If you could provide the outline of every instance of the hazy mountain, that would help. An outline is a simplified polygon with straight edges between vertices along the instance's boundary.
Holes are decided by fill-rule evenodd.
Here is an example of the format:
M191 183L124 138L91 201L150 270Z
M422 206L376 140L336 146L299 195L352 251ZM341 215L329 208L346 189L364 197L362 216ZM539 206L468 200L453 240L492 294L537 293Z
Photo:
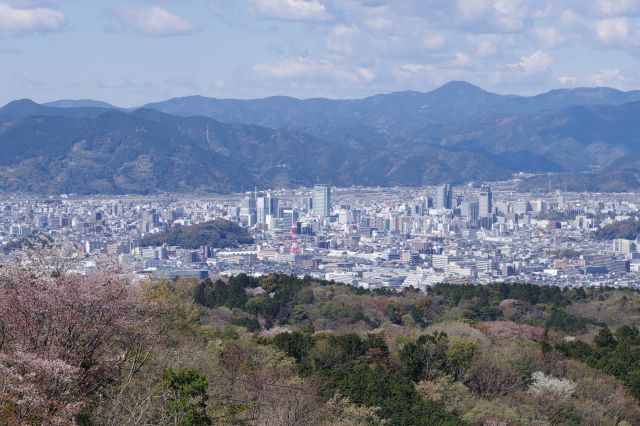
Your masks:
M585 88L557 90L530 97L506 96L491 93L466 82L454 81L427 93L411 91L399 92L352 100L335 100L320 98L303 100L287 97L273 97L249 100L217 99L198 96L178 98L146 105L146 107L172 114L186 116L203 115L225 122L241 122L276 127L303 127L325 125L349 125L358 124L376 128L409 129L420 128L427 123L454 122L466 121L479 116L511 114L523 115L564 108L576 105L616 105L640 99L640 91L624 92L607 88Z
M343 185L361 184L368 185L417 185L449 180L460 182L478 178L507 177L511 172L488 154L465 151L454 152L444 148L427 145L395 150L403 142L375 141L349 141L327 140L290 130L276 130L252 125L224 124L205 117L177 117L151 110L140 110L130 113L112 110L93 117L75 118L38 115L15 120L0 129L0 188L6 190L23 190L46 193L74 192L79 193L146 193L158 191L199 191L216 192L237 191L255 186L270 187L309 185L320 182Z
M638 95L607 89L583 89L555 91L529 98L495 95L467 83L453 82L429 93L401 92L358 100L297 99L280 97L249 101L190 98L168 101L177 116L147 108L131 112L90 106L63 108L39 105L27 100L14 101L0 109L0 189L58 193L145 193L159 191L192 191L215 192L238 191L256 186L275 187L306 185L322 182L338 185L420 185L447 182L457 183L507 178L515 172L553 172L558 185L573 183L579 189L603 175L601 188L614 190L616 178L628 187L640 186L640 102L617 103ZM551 178L527 180L521 184L532 189L547 187ZM194 113L207 107L210 115L222 115L235 124L223 122ZM581 101L583 105L559 107Z
M28 117L39 116L50 116L74 118L78 118L95 117L109 110L108 109L96 107L79 107L59 108L41 105L34 102L28 99L23 99L10 102L0 109L0 126L7 123Z
M100 108L113 109L118 108L106 102L90 99L73 100L65 99L64 100L60 100L44 103L41 105L46 106L60 108L67 108L90 107L96 107Z

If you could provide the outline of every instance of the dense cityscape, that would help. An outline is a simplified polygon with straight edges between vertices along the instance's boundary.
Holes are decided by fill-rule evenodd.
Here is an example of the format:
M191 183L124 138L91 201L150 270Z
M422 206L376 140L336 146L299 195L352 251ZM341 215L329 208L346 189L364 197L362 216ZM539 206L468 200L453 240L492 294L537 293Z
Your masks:
M294 190L254 191L234 195L199 197L80 197L68 196L41 198L21 195L6 196L2 209L2 241L5 256L33 241L53 241L70 245L86 257L85 266L89 269L102 259L117 257L119 263L134 269L140 277L163 278L187 277L202 278L243 273L258 276L279 272L331 280L364 288L424 288L439 283L523 282L578 287L598 286L637 287L640 270L640 259L635 240L617 239L600 241L593 232L605 225L625 220L638 212L637 194L573 193L559 191L545 194L517 193L515 180L484 185L442 186L421 188L338 188L322 185ZM250 232L254 243L217 249L214 244L191 247L167 244L144 246L143 237L157 235L163 231L205 223L221 219L235 222Z

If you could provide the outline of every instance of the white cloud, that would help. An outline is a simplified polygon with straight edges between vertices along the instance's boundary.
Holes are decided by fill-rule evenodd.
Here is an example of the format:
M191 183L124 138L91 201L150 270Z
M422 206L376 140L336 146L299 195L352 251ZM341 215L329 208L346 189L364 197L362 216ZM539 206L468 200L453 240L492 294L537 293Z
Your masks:
M640 12L640 3L636 0L592 0L588 3L591 3L591 12L602 16L619 16L632 14Z
M556 79L564 86L574 87L579 86L594 87L615 87L623 90L631 88L628 76L622 70L615 68L605 68L591 74L581 76L573 75L561 76Z
M387 29L392 28L393 24L392 20L381 16L377 16L372 18L365 21L365 25L369 28L378 31L386 30Z
M590 84L586 77L593 73L591 81L602 81L608 77L598 69L609 62L608 68L632 69L638 60L636 47L640 47L640 0L336 0L316 0L326 23L315 27L307 51L299 52L285 49L289 57L315 58L312 62L317 63L328 60L341 70L352 71L359 66L376 71L373 85L354 88L348 83L335 85L335 91L374 90L401 90L405 88L427 88L437 80L465 79L499 92L531 93L561 84L569 85ZM281 9L286 12L288 3L284 0L264 0L265 3L285 5ZM610 48L606 53L607 61L595 57L604 45ZM635 74L626 74L628 86L631 80L640 84ZM252 0L255 9L260 0Z
M326 46L328 50L342 55L349 56L354 53L356 40L360 34L360 30L355 26L336 25L330 32L326 39Z
M253 71L254 77L260 80L269 80L287 83L328 83L358 83L360 84L369 83L376 77L372 70L362 67L341 67L326 59L318 60L314 60L306 58L293 58L282 61L273 63L261 63L254 66Z
M622 72L618 69L603 69L598 72L591 75L586 78L585 81L588 85L601 87L606 86L620 87L625 85L626 79Z
M605 44L612 44L619 43L623 44L630 40L630 31L628 22L626 18L612 18L610 19L606 19L600 20L595 23L595 28L598 39Z
M253 0L253 10L259 15L268 18L292 21L325 21L330 18L326 8L320 1L316 0Z
M498 51L497 44L499 40L499 36L491 34L487 35L471 35L467 36L467 44L473 46L475 50L475 56L479 58L486 58L495 55Z
M135 8L125 5L121 5L115 9L117 17L124 26L142 34L157 36L185 35L197 32L197 28L194 24L187 20L177 16L159 7L155 6L144 8Z
M66 25L66 20L64 14L58 11L48 8L39 7L33 8L22 8L16 7L4 2L0 2L0 30L14 34L21 35L32 33L41 33L62 30Z
M471 63L471 59L467 54L460 52L456 52L454 55L454 63L459 66L466 66L470 64Z
M543 51L539 50L530 55L521 57L519 63L510 65L511 68L515 68L519 70L526 75L540 73L547 71L553 63L553 60L549 54Z
M561 76L556 79L564 86L576 86L578 79L576 76Z
M537 27L532 29L532 32L538 41L546 47L554 47L563 42L564 41L555 27L551 26L552 27Z
M446 41L446 37L442 35L436 35L432 36L425 36L422 40L422 45L427 48L430 49L439 49L443 47L445 45Z
M410 74L410 75L433 71L434 67L429 65L421 64L405 64L400 67L400 72L403 74Z

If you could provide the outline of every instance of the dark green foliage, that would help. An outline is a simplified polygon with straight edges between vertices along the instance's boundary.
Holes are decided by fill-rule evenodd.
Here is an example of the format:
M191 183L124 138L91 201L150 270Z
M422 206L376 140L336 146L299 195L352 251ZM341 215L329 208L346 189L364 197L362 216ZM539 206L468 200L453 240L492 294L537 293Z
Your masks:
M463 285L439 284L429 289L429 293L443 297L445 302L450 305L456 306L466 302L474 302L479 308L491 304L497 304L501 301L507 299L516 299L533 305L542 303L563 306L570 304L570 300L564 295L562 290L558 287L552 286L542 286L530 284L514 284L498 283L500 284L478 285Z
M388 346L384 338L384 334L380 333L369 333L364 343L367 350L367 354L369 357L376 358L380 361L387 360L390 354Z
M545 322L545 327L571 334L577 334L585 331L586 327L590 322L590 321L582 317L569 314L563 309L554 306L549 309L548 317Z
M411 381L403 372L392 368L389 362L390 351L382 334L369 334L363 339L354 333L340 334L322 334L315 336L296 332L279 334L272 339L258 339L262 343L275 345L297 361L301 371L306 375L314 375L324 383L323 393L328 399L337 391L355 404L380 407L380 415L394 425L450 425L462 424L452 415L447 413L441 404L422 400ZM437 334L429 338L439 342L446 340L446 334Z
M243 244L252 244L253 240L247 230L234 222L220 219L201 224L175 227L167 231L148 235L141 240L140 244L143 246L159 246L164 244L183 247L182 248L196 249L202 246L210 246L218 248L234 247Z
M478 350L477 345L472 342L464 342L460 341L452 344L446 351L446 360L447 370L455 382L456 381L462 381L465 377L470 365Z
M449 340L446 333L437 332L420 336L417 341L408 343L401 349L399 354L401 363L406 375L412 380L417 382L424 379L430 380L434 379L443 374L446 370L446 352L449 347Z
M208 279L194 287L193 292L194 300L201 305L209 307L225 306L232 308L238 308L257 317L263 318L269 328L276 323L281 325L292 324L303 324L307 322L307 312L305 306L313 303L314 298L312 284L328 285L326 282L313 280L309 277L301 279L297 277L283 274L272 274L258 279L242 274L235 277L231 277L227 285L220 280L213 283ZM350 324L360 321L370 322L364 313L362 306L354 304L343 306L328 305L322 313L325 318L347 318ZM246 294L246 289L260 287L264 290L264 294L251 297ZM355 293L355 289L345 286L348 291Z
M230 323L234 325L245 327L248 331L252 332L259 331L260 329L260 325L256 318L250 318L244 317L242 318L236 318L231 320Z
M15 241L9 242L2 247L2 251L6 254L16 250L21 250L25 248L30 249L38 248L42 248L48 246L53 242L52 238L46 235L42 234L37 234L23 237Z
M475 321L494 321L500 319L503 315L502 311L498 308L493 306L484 306L480 307L474 307L465 311L463 317Z
M631 343L638 340L640 334L637 328L629 325L624 325L615 330L615 339L621 342L626 344Z
M612 333L609 328L602 328L595 337L593 342L597 347L602 348L611 349L615 347L616 343L615 339Z
M385 310L385 314L392 323L400 325L402 322L402 309L400 305L392 300L387 303Z
M313 337L299 332L292 333L281 333L274 337L272 343L281 350L294 359L299 362L308 356L309 351L313 344Z
M451 344L446 333L437 332L432 334L422 335L417 340L406 343L399 352L400 362L405 375L415 382L422 380L433 380L444 374L450 374L454 381L463 381L470 366L478 350L476 344L469 342L456 342Z
M190 369L185 369L176 371L170 370L164 374L162 388L167 394L167 398L166 407L169 413L169 417L176 420L171 422L176 425L187 426L201 426L210 425L211 421L206 413L206 409L208 398L207 393L208 381L204 375L196 370Z
M343 318L347 318L350 324L353 324L359 321L370 322L369 319L365 315L364 310L362 306L353 304L354 305L340 306L328 305L322 308L322 317L329 319Z
M226 306L232 308L243 308L248 298L245 288L239 280L230 280L228 284L219 279L214 283L208 278L193 288L193 297L196 302L204 306L211 308L219 306Z
M596 239L601 240L626 239L631 240L635 239L640 233L640 222L633 218L631 218L606 225L595 232Z
M441 404L431 401L425 401L420 398L411 382L396 372L391 371L379 366L370 366L359 364L352 367L346 365L334 371L330 380L330 387L336 390L357 404L381 407L380 416L389 420L390 425L457 425L462 423L453 416L447 413Z
M578 341L557 343L555 347L566 356L579 360L594 368L598 368L608 374L614 375L623 381L631 393L636 397L640 397L640 336L637 328L632 326L621 326L613 334L606 328L601 329L591 345Z

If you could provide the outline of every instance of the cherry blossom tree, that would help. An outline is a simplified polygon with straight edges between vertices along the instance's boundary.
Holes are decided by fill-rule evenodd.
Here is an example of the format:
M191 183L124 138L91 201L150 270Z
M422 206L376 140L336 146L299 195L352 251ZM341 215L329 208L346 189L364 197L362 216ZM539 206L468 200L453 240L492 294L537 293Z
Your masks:
M63 250L49 248L26 253L0 266L0 400L6 401L0 409L0 423L28 423L71 424L84 407L89 397L102 387L137 369L143 361L146 348L145 329L151 321L138 289L129 275L114 268L107 268L85 275L76 272Z

